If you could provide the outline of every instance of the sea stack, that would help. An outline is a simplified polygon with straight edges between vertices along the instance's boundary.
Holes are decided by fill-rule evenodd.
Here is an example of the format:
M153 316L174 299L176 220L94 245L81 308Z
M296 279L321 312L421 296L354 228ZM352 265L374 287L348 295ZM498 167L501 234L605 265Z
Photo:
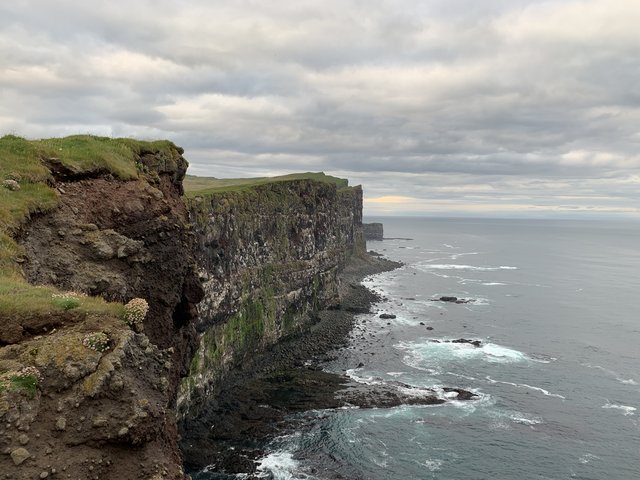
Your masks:
M383 223L363 223L363 232L366 240L376 240L380 241L383 240Z

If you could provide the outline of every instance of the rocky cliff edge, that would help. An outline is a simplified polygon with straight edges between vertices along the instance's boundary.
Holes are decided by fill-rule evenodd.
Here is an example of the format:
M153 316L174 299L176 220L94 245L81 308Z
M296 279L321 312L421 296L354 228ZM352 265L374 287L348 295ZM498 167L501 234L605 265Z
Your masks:
M84 136L35 141L9 136L0 138L0 347L0 472L7 478L183 479L176 423L176 399L183 415L194 410L203 394L212 394L227 370L241 366L244 357L254 350L266 348L303 327L314 309L337 301L337 272L349 255L364 252L361 225L362 190L345 186L347 182L318 174L205 187L185 200L182 182L188 165L181 149L170 142L152 142Z

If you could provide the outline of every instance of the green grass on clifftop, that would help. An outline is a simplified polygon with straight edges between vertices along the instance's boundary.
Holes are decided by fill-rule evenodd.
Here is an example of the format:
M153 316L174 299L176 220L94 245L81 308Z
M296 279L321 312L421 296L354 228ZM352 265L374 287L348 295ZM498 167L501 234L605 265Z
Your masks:
M138 178L143 167L138 163L139 156L146 152L164 152L170 154L179 147L168 141L149 142L123 138L112 138L87 135L79 135L53 139L29 140L13 135L0 136L0 319L5 315L16 315L32 313L46 315L61 309L50 300L54 289L45 290L31 286L24 279L18 261L23 251L14 239L21 226L34 214L49 211L58 205L58 194L52 186L54 178L50 167L55 164L63 168L68 175L75 176L110 174L119 179L125 180ZM116 307L96 299L85 299L80 310L113 313ZM17 182L19 189L8 188L3 184L7 182Z
M210 177L202 177L187 175L184 180L184 187L186 192L189 197L211 193L216 193L224 191L237 191L249 189L259 185L263 185L275 182L283 182L295 180L311 180L326 183L336 184L338 188L344 188L348 187L348 180L327 175L322 172L305 172L273 177L238 178L234 179L230 179Z

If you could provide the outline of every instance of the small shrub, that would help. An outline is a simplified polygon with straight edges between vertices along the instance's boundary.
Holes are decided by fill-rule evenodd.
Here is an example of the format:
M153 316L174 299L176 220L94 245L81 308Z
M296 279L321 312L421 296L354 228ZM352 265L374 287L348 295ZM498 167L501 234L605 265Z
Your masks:
M149 309L147 301L141 298L134 298L123 307L125 311L124 316L125 321L135 332L143 332L143 321Z
M66 311L79 307L81 303L80 299L87 296L81 293L69 291L70 292L66 292L52 295L52 300L55 305L60 308Z
M101 353L106 351L109 347L110 339L108 335L104 332L98 332L87 335L83 340L83 345L91 349Z
M37 385L42 379L40 371L34 367L25 367L19 371L3 375L0 379L0 392L8 391L11 392L16 392L24 395L31 399L35 398L37 391Z
M42 376L40 372L36 367L30 366L29 367L25 367L20 370L17 375L20 376L30 376L35 377L38 382L42 380Z
M5 179L2 184L4 188L6 188L12 191L15 191L20 190L20 186L18 182L16 180L10 179Z

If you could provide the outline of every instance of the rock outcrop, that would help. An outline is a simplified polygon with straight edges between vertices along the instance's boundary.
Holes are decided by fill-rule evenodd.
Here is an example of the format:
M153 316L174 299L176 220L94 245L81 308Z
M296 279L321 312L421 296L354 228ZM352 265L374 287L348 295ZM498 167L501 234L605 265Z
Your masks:
M178 443L177 416L197 414L200 398L213 393L231 368L240 368L246 358L309 326L317 309L338 304L338 272L349 256L364 254L361 189L313 176L207 193L185 199L182 182L187 166L180 148L163 141L136 146L132 163L120 178L104 166L81 167L76 163L48 156L42 157L49 209L33 216L15 234L15 267L37 290L21 292L26 300L33 293L34 307L16 303L19 314L3 314L0 335L0 451L0 471L15 479L62 475L66 478L135 479L185 479ZM145 299L150 307L141 332L135 332L123 321L122 304L134 298ZM36 301L58 302L55 313L36 305ZM86 339L103 334L105 345L97 347ZM110 139L88 138L89 144L109 144ZM128 140L118 143L115 148L129 145Z
M363 223L363 229L365 240L373 240L380 241L384 239L383 224L381 223Z
M332 183L307 180L291 180L260 185L245 191L224 192L195 197L190 203L198 243L196 255L205 295L198 307L200 314L197 328L202 333L197 351L192 360L188 377L183 381L178 399L181 414L195 408L191 415L197 415L197 397L214 394L221 378L230 367L241 365L244 357L268 348L280 339L298 331L308 323L310 312L339 303L337 273L350 255L364 253L361 225L362 192L360 187L341 187Z
M174 410L179 377L185 374L196 343L195 305L203 295L195 269L193 229L182 196L182 181L187 165L178 147L141 151L136 161L143 173L136 180L117 180L102 170L80 173L55 162L51 178L58 195L57 207L45 214L35 215L17 237L22 248L20 261L27 280L32 284L55 287L72 294L57 294L65 310L58 314L41 314L35 309L3 318L0 354L0 375L4 374L4 391L0 404L0 447L7 455L0 456L0 471L17 480L58 474L66 478L136 479L183 479ZM117 305L99 315L82 306L96 296L121 304L135 297L147 299L150 309L144 321L144 333L134 333L117 314ZM89 347L86 338L99 332L109 340L103 352ZM11 374L26 365L36 369L34 375Z

